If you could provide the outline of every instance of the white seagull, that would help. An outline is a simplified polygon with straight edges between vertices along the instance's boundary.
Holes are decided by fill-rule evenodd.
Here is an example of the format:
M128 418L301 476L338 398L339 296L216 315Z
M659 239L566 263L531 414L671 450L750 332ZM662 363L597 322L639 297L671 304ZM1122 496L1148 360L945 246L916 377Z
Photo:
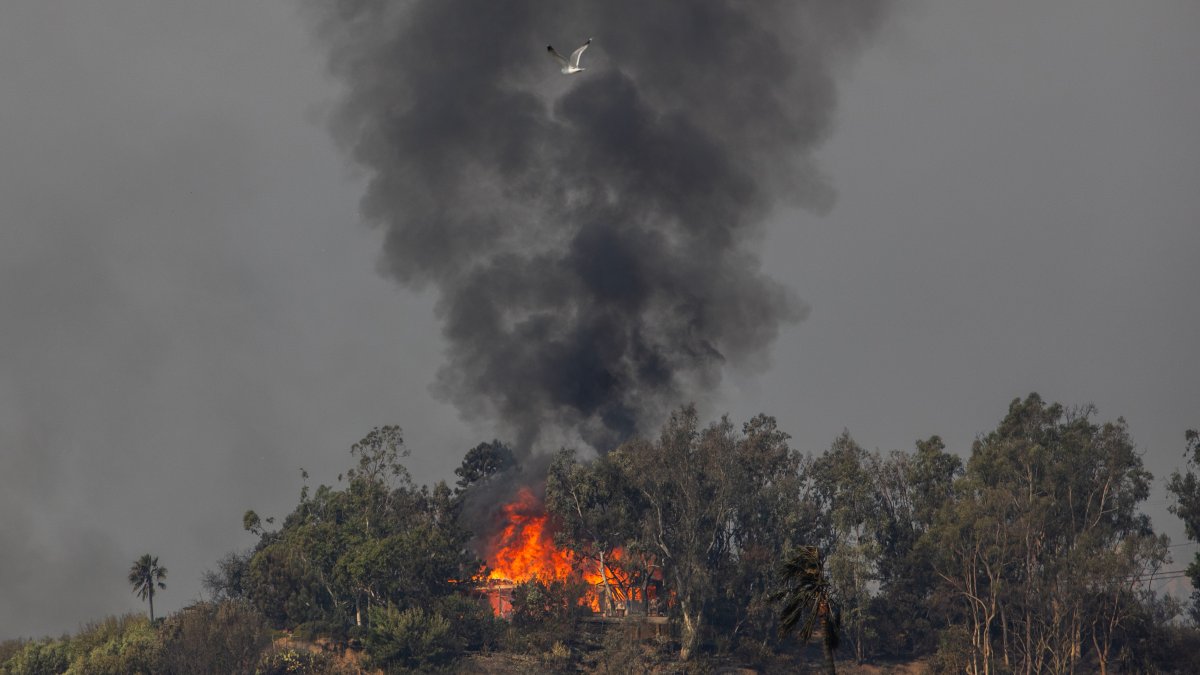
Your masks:
M585 43L573 51L569 59L564 57L551 45L547 45L547 49L551 56L561 63L561 72L564 74L575 74L587 69L579 66L580 58L582 54L592 42L591 37Z

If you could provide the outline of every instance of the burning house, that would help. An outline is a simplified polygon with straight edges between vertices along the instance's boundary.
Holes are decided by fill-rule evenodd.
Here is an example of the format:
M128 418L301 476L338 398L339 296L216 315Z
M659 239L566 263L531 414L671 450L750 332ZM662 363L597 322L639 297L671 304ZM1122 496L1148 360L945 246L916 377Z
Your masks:
M661 576L648 561L631 561L619 548L593 558L581 556L556 544L554 521L542 502L529 487L520 487L512 501L502 504L497 511L493 531L485 540L485 556L489 573L487 580L475 589L475 594L486 601L497 616L510 618L513 610L513 593L518 584L531 581L576 583L583 587L580 603L589 607L596 617L659 616L664 608L659 599L662 592Z

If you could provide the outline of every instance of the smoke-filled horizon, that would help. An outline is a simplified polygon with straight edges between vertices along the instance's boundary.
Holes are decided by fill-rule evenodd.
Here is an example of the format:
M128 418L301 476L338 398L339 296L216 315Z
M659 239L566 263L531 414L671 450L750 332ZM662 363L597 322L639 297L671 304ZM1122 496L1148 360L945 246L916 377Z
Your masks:
M762 223L781 199L816 211L829 208L833 191L811 161L811 152L829 133L836 97L832 69L877 27L884 11L880 2L649 3L626 1L580 3L358 0L310 5L316 35L328 52L331 72L344 88L332 126L336 139L369 180L361 205L363 218L386 233L380 269L405 287L435 287L447 358L432 389L468 418L496 420L523 451L538 446L546 433L576 435L601 452L639 432L649 432L670 408L714 393L726 368L761 368L782 325L802 319L808 309L796 293L762 273L757 245ZM582 59L586 72L567 77L545 53L550 42L566 53L591 36L595 40Z
M291 1L15 0L0 9L0 346L0 639L59 635L106 616L148 610L125 581L132 560L150 552L171 570L155 612L172 613L203 597L200 579L223 555L254 543L241 524L246 509L281 518L295 507L304 466L313 485L333 483L351 459L347 448L375 425L400 424L412 454L404 461L420 484L446 479L480 439L513 438L482 415L469 424L429 393L445 344L432 311L441 287L426 275L423 292L399 287L372 269L385 230L352 226L371 168L352 174L321 120L350 83L327 75L334 35L314 41L312 17L366 45L338 48L347 59L382 53L398 22L431 9L403 0L374 37ZM739 98L771 63L766 48L834 63L838 100L819 146L796 144L800 172L818 165L838 191L837 206L824 216L795 211L784 200L793 188L818 208L829 205L820 180L789 181L768 166L779 153L749 155L776 214L741 231L740 246L813 309L756 355L772 358L767 371L719 369L721 390L698 404L705 419L773 414L799 451L820 453L846 428L862 447L886 452L936 434L965 459L976 436L994 428L1011 400L1034 391L1066 405L1095 403L1103 420L1125 417L1157 485L1147 509L1179 562L1196 552L1161 485L1183 461L1183 431L1199 425L1200 227L1199 41L1200 3L1103 0L895 3L883 23L837 18L832 3L790 9L818 14L764 29L775 36L745 68L726 65L755 51L750 44L720 55L692 24L665 26L643 43L649 28L678 20L665 0L598 18L561 0L515 35L503 16L468 21L448 36L412 36L431 59L479 57L478 68L423 93L395 62L364 69L397 90L395 112L416 97L443 105L465 85L502 71L532 93L554 123L555 101L596 79L622 73L655 111L678 110L706 96ZM593 36L581 76L564 77L544 50L548 42L564 53ZM811 64L800 58L787 85L768 84L777 96L799 96ZM518 232L575 234L576 223ZM524 6L502 0L470 3L475 8Z

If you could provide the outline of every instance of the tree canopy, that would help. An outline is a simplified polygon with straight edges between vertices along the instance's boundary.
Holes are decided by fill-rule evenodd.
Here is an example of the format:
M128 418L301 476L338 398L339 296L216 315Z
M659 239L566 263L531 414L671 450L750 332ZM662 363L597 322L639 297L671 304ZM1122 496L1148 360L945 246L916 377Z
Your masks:
M531 655L548 670L594 667L599 673L653 667L652 659L718 659L783 670L811 658L834 670L834 639L842 641L839 658L863 662L924 657L938 673L1188 672L1187 655L1200 649L1200 593L1193 593L1188 624L1180 623L1181 604L1151 584L1170 562L1170 544L1142 510L1154 483L1123 419L1102 420L1091 406L1070 407L1031 395L1013 400L997 424L965 449L948 448L938 435L918 440L908 449L864 449L846 429L819 452L798 451L773 417L758 415L739 425L727 417L704 423L693 405L679 408L653 436L633 438L595 457L567 448L519 467L514 449L497 439L466 450L454 484L418 485L403 462L409 455L399 426L376 427L349 448L348 467L332 485L309 486L304 470L296 506L278 519L247 510L241 524L256 540L249 549L224 555L202 581L210 599L155 622L153 600L165 586L166 569L149 553L135 561L127 578L148 606L151 621L124 619L83 631L78 638L0 644L0 673L83 672L300 672L321 660L267 649L271 629L363 648L366 666L394 672L454 669L454 661L470 651L497 650ZM506 586L507 622L495 617L486 595L485 543L518 486L530 493L542 544L550 538L573 577L516 579ZM1165 483L1190 539L1200 539L1200 433L1185 433L1185 462ZM600 644L579 622L594 610L611 622L661 614L674 625L669 646L647 652L616 630ZM1193 583L1200 587L1200 554L1186 568ZM820 631L823 653L814 657L807 644Z

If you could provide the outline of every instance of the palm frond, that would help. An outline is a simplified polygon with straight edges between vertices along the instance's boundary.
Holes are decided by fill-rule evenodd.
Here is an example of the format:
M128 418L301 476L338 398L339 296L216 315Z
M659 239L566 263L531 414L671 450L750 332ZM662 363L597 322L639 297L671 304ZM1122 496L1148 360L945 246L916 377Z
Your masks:
M824 560L819 548L814 546L801 546L794 551L779 565L778 576L783 588L769 596L773 602L782 602L779 631L782 636L795 631L802 642L808 642L816 631L818 625L822 624L825 644L831 649L836 649L838 642L838 617L832 612L831 588L824 569Z

